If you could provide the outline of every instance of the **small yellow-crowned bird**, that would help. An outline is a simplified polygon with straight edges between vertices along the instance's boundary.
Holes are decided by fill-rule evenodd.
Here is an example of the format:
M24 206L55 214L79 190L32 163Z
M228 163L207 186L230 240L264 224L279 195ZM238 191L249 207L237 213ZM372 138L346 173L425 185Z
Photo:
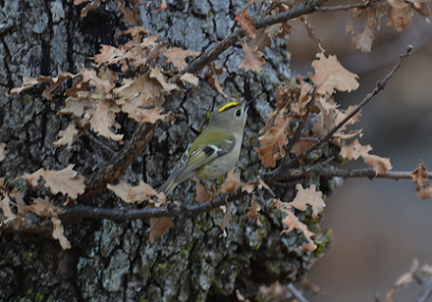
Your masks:
M212 113L208 126L197 137L190 148L185 152L167 180L158 190L164 192L166 196L171 193L179 183L194 178L210 180L214 180L225 174L233 168L237 162L239 158L242 142L243 134L247 116L247 111L248 107L255 99L246 103L234 102L230 102L222 106Z

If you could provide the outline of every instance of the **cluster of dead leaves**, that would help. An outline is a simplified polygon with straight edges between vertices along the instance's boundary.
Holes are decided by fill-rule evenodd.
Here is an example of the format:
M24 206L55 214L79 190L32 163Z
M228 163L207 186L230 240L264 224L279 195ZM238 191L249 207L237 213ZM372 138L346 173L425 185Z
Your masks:
M287 215L282 222L287 228L281 234L288 233L295 229L302 231L307 241L299 249L313 251L317 247L314 240L317 235L308 230L307 226L296 217L293 210L305 211L310 207L312 211L312 217L317 218L319 214L323 212L325 204L322 198L322 192L316 190L316 186L312 183L309 188L304 189L300 183L296 185L297 194L292 202L283 202L278 199L274 201L273 206L283 212ZM245 184L239 178L239 173L234 173L234 169L232 169L223 183L220 188L220 193L236 193L239 189L243 192L250 194L256 189L261 190L266 189L273 197L274 194L270 187L261 179L257 179ZM197 180L195 200L200 203L204 202L208 202L215 196L206 191L204 187ZM247 216L255 220L256 224L260 227L262 226L259 213L261 209L259 203L253 201ZM230 210L231 204L226 207L222 208L224 215L221 227L223 234L222 236L226 236L225 228L231 218Z
M166 43L158 40L159 34L154 35L143 27L135 26L121 33L130 35L132 39L125 44L118 47L103 45L99 54L95 56L92 68L81 68L77 74L61 73L55 77L23 78L23 86L11 90L10 95L18 94L41 83L51 84L43 91L42 96L48 100L52 99L51 92L66 80L73 80L73 86L66 91L66 106L56 114L61 115L72 115L74 119L66 129L59 132L60 139L53 144L57 146L66 145L69 150L79 133L76 124L80 129L89 126L97 134L122 143L123 134L119 134L120 126L115 119L117 113L122 112L140 123L152 123L172 116L162 113L162 106L165 101L164 96L180 88L175 84L169 82L159 66L152 67L148 64L158 59L160 55L164 56L167 61L180 71L187 67L186 57L200 55L200 52L165 47ZM109 67L113 65L120 66L121 71L135 76L124 78L119 84L119 75ZM197 85L199 79L191 74L185 73L179 80Z
M346 140L361 136L361 130L354 130L348 131L347 127L358 122L361 114L359 111L346 121L351 113L355 113L356 107L351 105L347 110L339 109L333 97L335 90L349 92L358 88L357 76L344 68L337 60L336 56L326 57L322 54L318 54L316 60L311 63L315 70L315 74L309 76L313 84L307 83L299 76L296 83L292 81L281 84L275 98L275 111L270 115L259 139L261 147L257 149L261 163L265 168L276 168L278 161L287 156L287 151L296 155L301 154L304 150L324 137L338 125L343 125L330 137L329 142L341 147L340 155L348 159L364 158L366 164L370 165L378 174L384 174L392 168L388 159L369 154L370 146L361 146L357 139L347 146ZM316 246L313 240L315 235L307 229L307 226L300 222L294 214L293 209L304 211L307 204L312 207L313 217L322 212L325 205L321 198L322 192L317 192L314 184L308 189L304 190L301 185L297 185L297 195L293 202L289 203L278 201L278 208L287 215L282 222L289 228L283 232L289 232L295 228L301 230L307 239L307 243L301 249L314 250ZM290 150L285 149L302 121L311 113L319 115L312 129L301 129L300 138L292 142Z
M25 216L29 213L33 213L41 217L50 217L53 224L53 230L52 235L54 239L58 240L63 249L70 249L71 247L70 243L64 234L64 229L58 216L62 213L61 209L53 205L52 201L47 197L43 199L39 197L33 200L30 205L27 205L19 192L15 190L8 192L4 186L5 178L0 178L0 209L2 209L3 214L0 220L6 222L13 221L13 228L17 230L24 222Z
M70 243L64 234L64 229L58 216L63 213L62 209L54 205L52 200L48 197L43 198L39 197L32 200L28 205L24 200L23 196L17 190L8 191L5 186L5 178L0 178L0 208L4 214L0 214L0 225L4 222L6 223L12 221L14 230L18 230L23 225L25 216L29 213L35 214L41 217L46 217L50 218L53 225L52 237L58 241L63 249L71 249ZM60 193L68 196L68 201L64 204L68 204L73 200L77 199L79 195L83 194L85 189L85 178L76 171L73 170L74 165L70 165L64 169L57 171L41 169L31 174L24 173L20 178L26 180L29 188L39 187L41 178L43 179L45 187L49 188L53 195ZM4 151L6 144L0 142L0 162L5 159Z
M307 148L323 137L336 126L346 119L349 114L355 110L356 106L351 106L346 110L339 109L332 96L335 91L345 91L349 92L358 88L357 76L347 70L338 62L336 57L331 55L327 58L322 54L317 54L317 59L311 63L315 70L315 75L309 75L317 90L314 95L314 85L305 82L299 75L298 80L299 85L293 82L283 83L276 94L276 110L269 116L269 120L262 131L263 135L259 139L262 146L258 149L260 162L266 168L274 168L279 160L286 156L285 148L293 134L295 128L299 126L299 121L306 118L309 113L318 114L318 119L310 132L302 131L300 139L294 143L290 152L296 155L300 154ZM361 114L359 111L332 135L330 142L341 147L341 156L351 160L362 156L367 164L374 168L377 174L384 174L392 168L389 159L382 158L367 153L371 150L371 146L361 146L357 139L347 147L346 140L361 136L361 130L347 130L347 126L357 123Z
M120 126L116 121L116 114L120 112L126 113L129 117L140 123L152 123L172 116L162 113L162 106L165 101L164 96L180 88L175 84L170 82L167 78L173 72L163 72L161 67L151 63L159 60L161 56L180 72L188 66L186 58L190 56L198 56L200 52L175 48L167 48L165 42L159 41L159 34L154 35L142 26L134 26L118 35L128 34L132 39L125 44L118 47L103 45L99 54L94 57L94 63L91 68L81 67L77 74L59 72L59 76L53 77L23 78L23 86L11 90L10 95L18 94L41 83L49 83L48 87L43 91L42 96L48 100L52 100L51 92L66 80L73 80L73 86L66 91L65 107L56 113L59 115L72 115L73 118L67 128L58 133L59 138L53 145L58 146L66 145L69 150L80 132L77 128L90 127L94 132L107 138L122 143L123 135L118 133ZM31 174L25 174L22 178L28 181L30 187L36 187L41 176L53 194L61 193L67 195L71 201L84 192L84 178L73 170L73 164L61 171L53 171L41 169ZM145 201L152 203L156 207L164 205L165 197L146 184L142 182L134 188L128 184L108 185L109 189L127 203L139 203ZM173 227L172 218L156 218L151 220L150 240L160 237L169 226ZM184 82L198 85L198 78L191 74L185 73L179 79ZM82 12L86 12L97 7L99 0L86 5ZM121 80L117 72L112 71L119 67L122 72L133 76ZM5 144L0 144L0 160L4 159ZM75 1L76 6L87 1ZM2 210L7 211L5 206Z
M276 207L287 215L281 222L288 228L281 233L288 233L294 229L301 230L306 238L306 242L299 249L312 251L316 249L317 246L314 241L316 234L308 230L307 225L301 222L294 213L293 210L296 209L300 211L305 211L310 205L312 212L312 216L317 219L318 214L322 213L326 205L322 197L322 192L316 191L316 187L313 183L305 190L301 184L297 184L296 187L297 192L296 196L292 202L283 202L279 200L276 203Z
M112 191L113 191L116 196L120 198L125 202L131 204L139 204L143 202L147 202L153 206L158 208L164 206L166 198L163 192L157 193L157 191L149 185L142 181L136 186L132 186L127 183L120 183L116 185L107 184L107 188ZM151 217L150 220L150 226L149 241L152 243L154 239L159 238L168 231L168 228L174 228L174 222L172 217Z
M287 34L291 33L291 27L287 22L275 24L264 28L256 29L254 26L254 22L248 15L247 8L252 4L258 2L255 0L250 0L246 6L236 15L235 20L245 33L247 37L247 40L241 42L243 52L245 57L238 67L246 71L250 70L258 73L261 71L265 61L262 57L266 47L271 47L271 43L274 39L279 37L283 38ZM285 12L294 6L294 1L289 0L287 1L278 1L272 5L271 9L268 10L268 16L274 15Z
M348 34L352 35L352 42L356 47L358 49L364 52L370 52L375 35L375 28L380 29L380 21L382 17L387 16L388 20L387 24L388 28L394 28L400 32L410 24L413 16L413 11L415 11L425 18L426 22L430 24L429 15L429 9L427 5L428 0L389 0L385 1L377 1L371 5L361 8L354 8L352 12L352 17L351 22L345 27ZM353 23L357 19L364 19L364 25L363 32L359 33L355 32ZM368 2L367 0L363 0L363 2Z

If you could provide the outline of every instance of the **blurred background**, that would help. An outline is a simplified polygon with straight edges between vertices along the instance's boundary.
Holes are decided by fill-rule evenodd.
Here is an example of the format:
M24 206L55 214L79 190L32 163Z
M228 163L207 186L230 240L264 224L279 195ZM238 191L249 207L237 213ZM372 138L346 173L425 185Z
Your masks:
M308 278L322 289L318 295L308 293L304 295L312 302L337 302L341 301L358 302L374 301L378 294L384 302L385 295L399 277L409 269L415 257L423 264L432 264L432 199L422 200L415 195L415 185L409 180L396 180L350 178L345 180L343 187L326 201L324 229L332 228L334 232L334 245L326 255L314 264ZM377 81L383 78L392 69L400 54L404 53L408 44L414 45L413 53L390 81L385 90L379 93L364 109L358 128L363 128L364 135L359 141L364 145L370 144L373 148L371 154L390 158L394 171L413 171L417 166L419 160L423 160L427 168L432 172L432 26L426 23L424 18L415 13L411 25L401 32L387 28L387 17L382 18L381 25L369 55L356 50L344 28L351 20L351 11L316 12L307 18L318 36L322 38L322 45L327 55L332 54L337 56L342 65L350 71L359 75L360 88L356 92L335 94L336 101L345 109L350 105L360 103L367 94L373 90ZM302 74L313 71L310 64L318 51L300 22L294 21L294 30L289 41L293 70ZM412 285L408 288L403 288L397 297L399 301L415 301L422 289L419 285ZM326 5L356 3L356 1L329 1ZM361 159L348 167L366 168ZM355 22L356 32L362 31L362 22Z

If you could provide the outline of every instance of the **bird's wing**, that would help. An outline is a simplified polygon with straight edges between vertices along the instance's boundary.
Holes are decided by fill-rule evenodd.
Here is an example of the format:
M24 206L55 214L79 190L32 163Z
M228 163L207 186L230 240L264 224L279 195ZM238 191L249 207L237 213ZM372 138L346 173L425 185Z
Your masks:
M193 150L193 145L190 150L190 154L185 162L185 166L181 174L186 175L191 172L209 163L219 157L229 152L234 148L235 144L235 137L233 136L228 138L220 139L212 142L214 143L212 144L201 146Z

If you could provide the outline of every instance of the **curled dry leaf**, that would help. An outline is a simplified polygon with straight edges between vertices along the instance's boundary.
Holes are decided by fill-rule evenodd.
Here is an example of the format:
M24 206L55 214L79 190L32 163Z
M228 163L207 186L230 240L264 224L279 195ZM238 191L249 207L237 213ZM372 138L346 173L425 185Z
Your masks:
M29 189L30 188L34 188L38 186L38 182L40 178L45 172L46 171L42 168L37 171L31 174L25 173L24 174L21 178L27 181Z
M300 140L296 142L295 143L290 151L290 153L297 155L301 154L305 149L312 145L317 141L312 139L307 139L307 137L303 137L305 138L300 138Z
M78 75L82 76L82 83L88 83L92 86L96 88L95 91L101 94L108 94L115 86L115 81L117 78L117 74L114 73L109 69L105 67L96 72L97 71L93 69L81 68Z
M315 235L314 233L308 230L306 225L300 221L298 219L291 209L287 209L283 207L280 209L287 215L282 221L283 224L289 228L287 229L282 231L281 234L288 233L294 229L297 229L303 232L303 233L306 238L306 241L310 244L302 245L301 249L302 248L304 250L308 250L312 251L316 249L317 246L314 242L312 237L316 236Z
M237 288L235 292L237 300L243 302L250 302L250 300L244 297L238 289Z
M28 206L28 211L29 211L39 216L44 217L58 217L58 215L62 213L61 209L53 205L49 198L45 196L45 199L39 198L34 199L31 205Z
M135 26L127 29L128 30L121 31L115 34L114 37L117 38L123 35L127 35L129 34L133 39L132 39L135 45L141 42L141 40L140 36L145 35L150 35L153 33L149 30L148 30L143 26ZM134 39L136 38L138 38L139 39ZM155 35L158 36L158 35L159 34Z
M30 187L37 187L39 178L42 176L45 181L45 187L49 187L53 194L61 193L65 195L67 194L69 198L74 199L78 198L78 194L84 194L85 186L84 182L85 178L77 173L79 172L73 170L74 165L72 164L66 168L60 171L44 170L43 168L31 174L24 173L24 176L21 177L22 179L27 180Z
M43 97L48 100L52 100L51 92L56 88L64 81L69 79L73 79L80 74L75 75L71 73L65 72L67 73L61 73L56 77L40 76L36 78L29 78L23 77L23 84L21 87L13 88L10 92L10 97L16 94L20 94L23 91L27 90L39 84L44 83L51 83L51 85L44 90L42 94Z
M6 222L11 221L17 218L17 217L13 212L11 207L11 201L8 195L6 193L3 197L3 199L0 195L0 208L2 209L3 213L3 214L6 218Z
M247 214L247 216L252 218L255 219L257 225L261 227L262 225L259 218L259 212L261 209L260 205L258 203L254 202L253 201L251 208Z
M350 145L342 147L340 153L341 156L348 159L352 159L356 160L360 157L365 157L368 153L368 152L372 150L372 148L369 144L364 146L359 143L358 139L354 140Z
M258 189L262 190L263 188L269 192L272 196L275 196L274 192L272 190L269 185L268 185L260 178L255 182L251 182L253 183L257 183L257 185Z
M231 211L232 207L232 203L227 203L226 207L223 206L219 207L223 210L224 214L223 218L222 219L222 223L220 227L223 232L222 237L227 237L226 230L225 230L232 217Z
M249 17L248 16L248 11L246 10L242 10L236 15L235 20L240 27L242 28L249 39L255 39L256 37L256 29L255 29L253 20Z
M59 131L58 135L59 139L52 144L55 146L67 145L67 150L68 150L72 149L72 145L78 135L79 131L76 129L74 121L71 121L68 127L64 130Z
M387 14L389 19L386 25L390 28L394 28L400 32L411 23L411 19L414 13L409 10L409 5L403 1L395 0L386 0L390 5Z
M430 24L430 20L427 18L429 15L429 8L427 4L430 1L426 0L405 0L405 2L409 3L412 8L418 12L421 16L425 17L427 23Z
M400 276L391 289L387 292L386 297L386 302L396 302L396 296L399 290L402 285L408 285L413 282L416 281L415 275L419 265L419 263L418 259L414 259L411 267L409 271Z
M223 91L223 83L220 83L217 77L217 75L221 75L226 70L222 67L220 67L216 66L214 62L211 62L209 65L208 63L209 69L206 74L207 80L210 85L220 94L225 98L232 101L236 101L236 100L232 98L227 94Z
M69 198L73 199L77 198L79 194L83 194L85 190L85 183L84 185L85 178L76 171L73 170L74 165L72 164L63 170L57 171L46 170L42 175L45 181L45 187L49 187L53 194L61 193L65 195L67 194Z
M8 194L15 200L15 204L14 204L17 208L18 212L18 216L22 218L23 217L30 211L29 207L24 201L22 196L18 191L14 190L13 190ZM59 211L56 213L60 213Z
M181 70L185 69L188 65L188 64L185 59L190 56L198 56L202 53L198 51L193 51L188 49L184 50L180 48L175 47L175 48L166 49L163 53L169 63L171 63L177 68L181 71Z
M335 123L336 125L343 121L347 116L357 109L357 105L353 105L355 106L350 106L344 111L337 109L336 108L336 112ZM359 118L361 117L361 111L357 113L344 124L339 130L339 132L347 129L346 125L347 126L352 125L359 122Z
M96 9L101 1L101 0L74 0L74 5L78 6L79 5L85 2L92 2L90 3L89 3L82 9L80 14L81 18L85 18L87 15L89 11L94 10ZM102 2L106 2L103 0L102 1Z
M199 203L201 203L208 202L212 200L212 195L207 192L207 191L200 181L196 178L194 178L195 183L194 200Z
M102 47L99 54L95 55L96 66L107 65L120 64L123 72L129 71L130 69L134 70L138 70L156 58L163 49L163 42L158 41L158 39L160 34L151 35L151 32L140 26L136 26L118 34L131 34L133 39L124 45L119 45L118 48L108 45L102 45ZM145 37L143 36L149 34L149 36Z
M75 116L73 117L79 118L83 116L87 111L92 110L92 102L88 99L83 98L79 97L69 97L65 100L66 106L66 107L62 109L57 112L57 115L66 115L71 114ZM78 94L82 95L82 92Z
M425 184L428 180L428 171L426 167L424 166L423 162L419 162L419 166L411 173L412 181L419 187L424 186Z
M266 28L261 28L256 31L256 37L253 39L248 39L248 45L253 48L255 48L263 52L265 51L265 47L271 47L271 43L272 39L270 38ZM275 24L278 25L280 24Z
M150 230L149 239L150 243L154 243L154 239L161 238L163 234L167 233L169 227L174 228L174 223L172 217L154 217L150 218Z
M115 102L119 106L121 107L121 111L127 113L130 118L132 118L138 122L146 122L153 123L159 120L165 119L166 115L159 113L163 109L159 107L164 103L162 87L157 80L149 78L147 75L143 75L134 78L133 80L125 79L123 85L115 89L114 92L117 98ZM155 107L151 109L147 108Z
M428 175L427 177L428 172L427 168L424 166L423 162L420 162L418 167L411 173L412 180L416 185L416 195L417 195L422 199L424 199L432 197L432 184L425 184L428 180Z
M195 86L197 86L199 82L199 78L194 75L190 73L184 73L180 78L181 81L189 83Z
M252 181L246 184L242 183L240 179L239 178L239 173L234 173L234 167L230 172L229 170L227 177L222 185L221 184L220 191L223 193L230 193L228 192L234 193L236 192L238 187L241 187L242 192L246 192L249 194L253 192L255 188L255 185L256 181Z
M139 185L134 187L129 184L124 182L117 185L108 184L107 187L109 190L113 191L115 195L122 199L125 203L141 203L145 201L149 201L153 196L157 196L158 194L155 189L154 189L149 185L142 181L140 181Z
M283 110L277 114L275 118L274 125L268 132L259 138L261 142L261 148L257 149L261 163L265 168L273 168L276 166L276 162L282 158L286 155L285 147L288 142L288 136L292 133L288 128L289 123L291 119L289 115L285 115Z
M162 0L162 3L158 6L157 7L158 10L164 10L168 7L167 6L166 0Z
M151 68L150 66L151 71L150 74L150 78L154 78L155 79L161 84L163 88L166 92L170 92L173 90L178 89L178 87L176 84L168 83L163 75L161 71L161 67L157 66L155 68Z
M388 158L383 158L379 157L379 156L367 154L363 156L364 160L364 162L373 168L377 174L378 175L382 175L386 174L386 171L392 169L392 165L390 163L390 159Z
M327 59L324 54L318 53L317 56L318 60L315 60L311 63L315 70L315 74L311 76L311 80L318 86L317 92L320 94L324 94L333 95L334 90L351 92L349 91L355 90L360 86L357 80L358 76L356 74L352 73L347 70L337 61L337 57L330 55Z
M352 42L356 47L358 49L365 53L369 53L375 36L374 29L378 22L378 16L373 8L366 7L368 8L355 8L353 11L353 15L351 23L347 25L346 30L348 34L352 35ZM364 18L365 20L364 28L362 33L356 33L353 28L353 21L357 18Z
M242 61L238 67L241 68L245 69L246 71L251 70L255 72L260 73L265 62L265 61L262 57L263 53L255 47L251 47L246 43L242 41L242 49L245 55L245 57Z
M61 220L55 217L52 217L51 220L53 224L53 232L52 234L53 238L58 240L63 250L70 249L71 247L71 245L67 238L65 237L64 233L64 229L61 223Z
M237 189L237 188L242 186L243 184L239 179L239 173L234 173L234 168L229 171L227 176L224 182L220 187L220 191L223 193L230 193L228 192L235 193Z
M301 211L305 211L307 209L307 205L311 206L312 210L313 217L317 217L318 214L323 212L326 205L322 197L322 191L316 191L316 187L315 184L311 184L309 188L304 189L300 183L296 185L297 194L293 201L289 204L293 207Z
M92 130L105 137L112 140L122 142L124 134L117 134L113 133L111 129L116 125L115 114L121 111L119 107L110 101L105 99L102 99L92 105L94 106L94 111L90 119L89 119Z
M134 24L134 26L137 22L135 18L135 15L132 10L128 8L124 2L125 0L120 0L122 1L117 1L117 5L119 9L120 12L124 15L123 22L126 23Z

